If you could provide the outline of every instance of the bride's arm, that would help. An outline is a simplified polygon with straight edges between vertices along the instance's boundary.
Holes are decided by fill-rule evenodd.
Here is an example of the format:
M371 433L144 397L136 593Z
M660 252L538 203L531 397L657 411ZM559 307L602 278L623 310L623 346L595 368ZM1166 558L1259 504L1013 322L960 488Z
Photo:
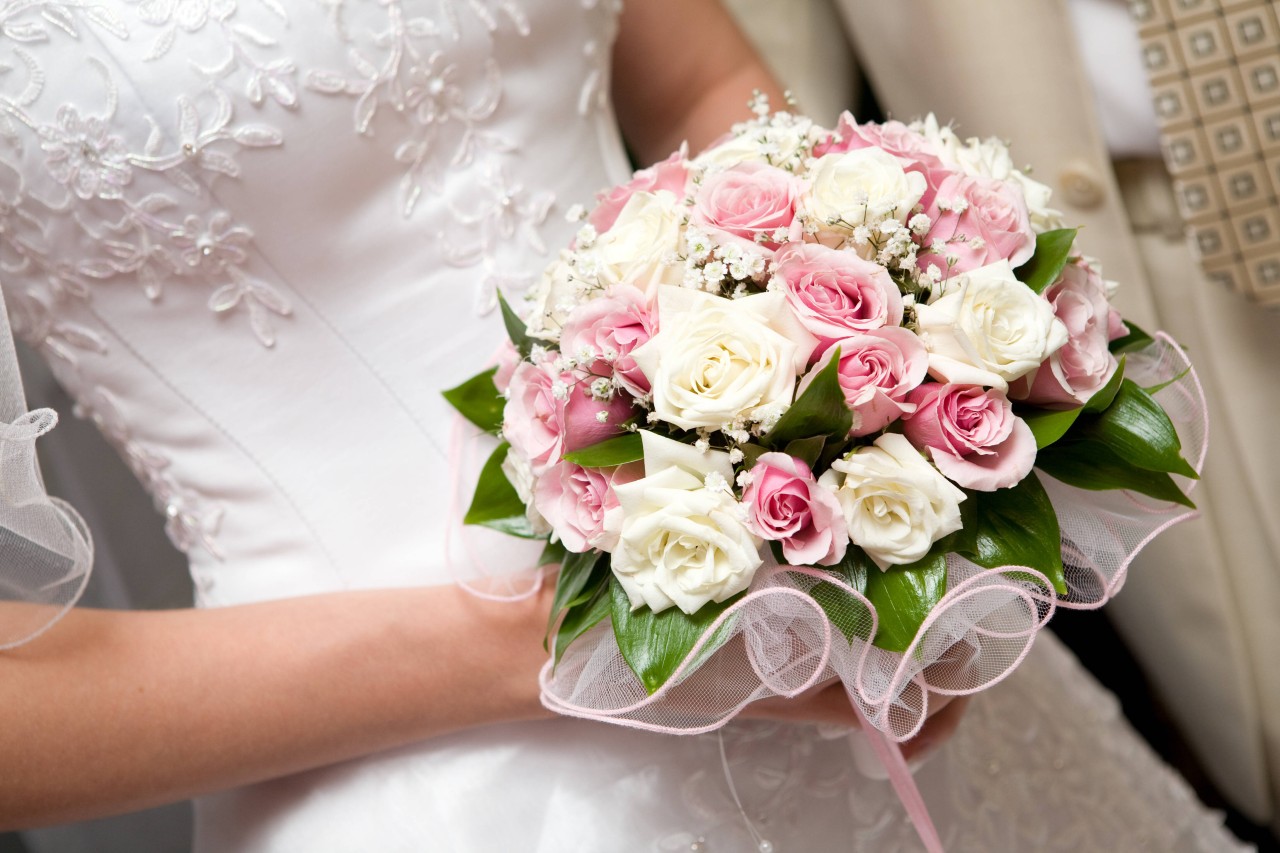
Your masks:
M613 92L619 123L636 157L645 165L663 158L687 141L694 153L727 132L733 123L751 117L746 105L755 89L768 95L773 108L785 107L781 89L718 0L640 0L626 4L614 53Z
M545 716L537 698L549 593L521 603L488 603L451 586L425 589L352 592L217 609L139 613L74 609L53 629L22 648L0 653L0 831L140 808L306 769L472 726Z

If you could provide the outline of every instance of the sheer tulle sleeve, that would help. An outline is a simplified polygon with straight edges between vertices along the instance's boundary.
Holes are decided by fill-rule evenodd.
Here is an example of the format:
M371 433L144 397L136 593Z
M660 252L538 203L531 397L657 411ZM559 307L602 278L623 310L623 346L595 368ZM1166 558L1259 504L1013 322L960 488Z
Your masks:
M78 600L85 586L93 560L92 540L82 519L70 505L47 495L37 465L34 441L57 425L57 413L50 409L27 410L4 300L0 293L0 650L27 642L51 626Z

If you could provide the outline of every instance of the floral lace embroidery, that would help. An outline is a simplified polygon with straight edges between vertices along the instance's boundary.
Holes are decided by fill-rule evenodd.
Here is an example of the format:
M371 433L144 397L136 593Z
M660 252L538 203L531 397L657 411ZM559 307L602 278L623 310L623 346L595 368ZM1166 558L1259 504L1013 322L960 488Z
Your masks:
M476 311L483 316L496 308L499 288L508 294L524 292L534 281L535 270L512 274L500 272L493 260L500 244L518 240L541 255L547 254L547 248L538 231L554 203L554 194L544 191L527 191L522 184L511 182L504 168L488 160L481 170L477 181L485 196L474 210L461 210L451 202L449 208L456 225L450 232L439 234L440 249L446 261L452 265L462 267L482 265L484 274L477 292Z
M449 57L450 38L439 21L424 17L406 17L400 3L388 1L386 28L372 34L373 45L387 54L379 63L370 59L348 32L343 35L353 45L348 56L354 72L311 70L305 76L305 85L320 93L354 97L353 120L356 133L371 135L373 121L384 105L400 116L405 135L395 150L395 159L406 168L401 183L401 205L404 216L411 216L423 190L441 191L446 168L461 169L471 164L477 151L513 152L514 143L483 128L482 123L496 112L502 93L501 71L492 56L485 57L478 81L465 71L462 60ZM486 4L473 0L467 4L492 32L499 24ZM460 38L457 3L444 3L454 43ZM523 35L529 26L513 3L503 1L498 4L515 22Z
M578 106L580 116L587 117L608 107L610 95L608 85L611 62L610 47L616 34L618 16L622 9L622 0L579 0L584 11L605 15L610 24L600 37L587 40L582 47L588 70L580 91Z
M198 545L218 560L223 558L214 540L223 518L223 508L216 504L209 504L176 482L169 471L170 461L166 456L148 447L134 437L126 420L121 416L118 404L111 394L102 389L95 389L77 400L76 412L78 416L91 418L106 438L117 446L126 462L150 494L165 518L165 531L176 548L185 552Z

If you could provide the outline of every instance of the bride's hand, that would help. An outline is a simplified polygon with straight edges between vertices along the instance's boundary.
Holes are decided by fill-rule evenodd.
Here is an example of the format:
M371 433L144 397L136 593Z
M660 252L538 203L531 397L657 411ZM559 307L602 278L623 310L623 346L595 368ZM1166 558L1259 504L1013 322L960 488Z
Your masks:
M753 703L742 712L743 718L842 726L857 728L860 724L842 684L837 682L818 686L794 698L774 697ZM903 756L909 760L925 756L946 742L955 733L971 697L932 694L929 703L929 715L919 732L911 739L901 744Z

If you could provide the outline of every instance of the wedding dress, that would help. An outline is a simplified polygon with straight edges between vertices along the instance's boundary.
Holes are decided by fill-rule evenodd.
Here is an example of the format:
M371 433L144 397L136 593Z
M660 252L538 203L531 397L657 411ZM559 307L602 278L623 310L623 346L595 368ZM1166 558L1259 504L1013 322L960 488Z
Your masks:
M163 510L171 539L187 552L201 608L345 589L452 583L443 543L449 522L449 411L439 392L473 373L501 341L496 292L519 293L572 232L564 212L627 174L608 99L609 56L619 8L613 0L243 0L30 0L0 4L0 272L15 331L32 343L131 465ZM571 719L478 729L288 778L201 798L197 803L197 851L730 851L755 849L761 837L783 851L910 850L919 843L889 787L857 770L848 735L792 725L732 723L722 735L675 738ZM976 700L959 735L917 774L949 850L1235 850L1237 844L1127 727L1108 697L1046 633L1016 675Z

